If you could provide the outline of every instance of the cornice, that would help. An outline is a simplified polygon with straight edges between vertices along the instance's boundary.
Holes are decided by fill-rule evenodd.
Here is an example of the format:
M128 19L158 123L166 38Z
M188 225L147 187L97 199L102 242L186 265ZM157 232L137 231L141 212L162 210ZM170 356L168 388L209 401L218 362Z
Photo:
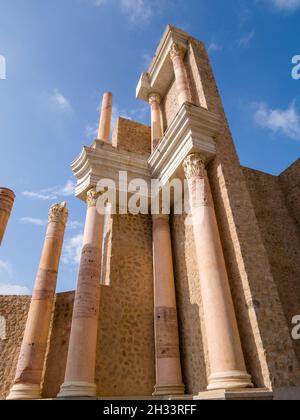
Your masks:
M147 72L142 73L140 80L137 87L136 94L137 98L148 102L149 95L152 91L163 97L165 94L174 77L174 73L172 61L170 55L171 49L174 44L178 45L182 49L184 54L188 47L189 34L172 26L167 26L167 27L152 61Z

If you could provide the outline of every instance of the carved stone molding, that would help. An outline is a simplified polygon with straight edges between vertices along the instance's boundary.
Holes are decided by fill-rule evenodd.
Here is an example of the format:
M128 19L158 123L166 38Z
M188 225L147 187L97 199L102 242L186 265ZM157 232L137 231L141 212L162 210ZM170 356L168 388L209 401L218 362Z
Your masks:
M190 179L201 178L202 180L205 176L206 170L206 160L204 156L200 154L196 153L197 154L192 154L187 157L184 161L183 166L186 178L189 180Z
M51 207L49 211L48 218L49 223L53 222L58 223L62 223L65 225L67 224L68 216L69 214L66 202L64 202L59 204L55 204Z

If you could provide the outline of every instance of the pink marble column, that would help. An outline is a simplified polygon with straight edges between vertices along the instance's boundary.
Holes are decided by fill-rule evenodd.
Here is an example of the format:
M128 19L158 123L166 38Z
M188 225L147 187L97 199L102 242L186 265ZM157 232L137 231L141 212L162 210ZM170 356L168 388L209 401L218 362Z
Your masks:
M6 188L0 188L0 245L1 245L11 213L15 198L15 196L14 192Z
M149 95L149 103L151 107L151 118L152 140L152 151L154 150L159 143L162 137L163 130L162 129L161 115L160 108L160 96L157 94L153 93Z
M112 115L112 104L113 100L112 93L108 92L106 92L103 96L102 104L101 113L98 132L98 139L103 141L110 142L111 119Z
M155 328L156 368L156 382L155 391L153 395L157 396L174 395L183 395L185 390L182 379L182 374L180 356L177 311L175 285L173 267L171 237L170 232L169 219L169 215L153 215L153 247L154 269Z
M68 212L66 203L53 205L49 212L49 222L39 268L35 284L19 358L14 383L7 400L14 400L41 399L41 385L43 378L43 373L46 353L54 302L58 270Z
M180 108L185 102L191 102L191 98L188 80L184 62L184 48L177 44L173 44L171 49L170 56L173 63L174 70L177 89L178 95L179 104Z
M74 306L66 369L65 380L58 397L60 398L79 397L96 397L95 370L99 310L101 265L104 216L98 213L96 206L99 195L94 187L87 194L87 203L88 207L87 212L79 274Z
M209 354L210 372L208 390L227 389L238 389L252 387L251 377L247 374L238 328L221 242L208 178L205 166L205 158L198 154L192 154L186 158L183 165L189 186L190 201L198 262L204 316L205 330Z

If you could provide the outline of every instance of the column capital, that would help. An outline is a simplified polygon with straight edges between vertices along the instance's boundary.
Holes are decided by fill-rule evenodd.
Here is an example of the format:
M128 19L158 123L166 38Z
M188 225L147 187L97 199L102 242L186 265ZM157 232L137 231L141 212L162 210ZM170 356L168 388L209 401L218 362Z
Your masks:
M15 199L15 195L13 191L9 189L0 187L0 210L10 213Z
M149 99L149 104L152 105L154 103L160 104L161 102L161 96L159 94L152 92L154 93L150 93L149 96L148 101Z
M67 224L68 216L69 214L66 201L64 202L59 204L55 204L50 208L48 216L48 222L50 223L54 222L57 223L61 223L65 225Z
M186 178L188 179L199 178L204 178L206 170L206 160L204 156L200 154L191 154L184 160L183 165L184 170Z
M90 189L87 193L86 202L89 208L90 207L94 207L97 205L97 201L101 194L101 192L98 192L95 186L94 188Z
M171 60L175 59L177 57L181 57L179 58L183 59L185 51L185 50L181 45L174 43L173 43L170 50L170 54Z

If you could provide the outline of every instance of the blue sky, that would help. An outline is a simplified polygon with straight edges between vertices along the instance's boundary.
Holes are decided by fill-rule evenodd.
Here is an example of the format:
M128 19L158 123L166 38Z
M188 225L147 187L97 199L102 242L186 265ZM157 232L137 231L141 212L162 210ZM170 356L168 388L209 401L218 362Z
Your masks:
M299 157L300 143L300 81L292 78L292 57L300 54L300 0L62 0L0 0L0 54L6 58L6 80L0 80L0 184L16 191L17 198L3 245L0 249L0 293L25 293L32 290L45 232L48 209L54 202L68 200L71 222L67 230L59 276L58 291L75 289L79 254L86 208L83 203L72 197L74 180L69 165L79 153L83 145L89 144L93 138L99 115L98 108L103 90L111 90L114 94L114 115L122 115L149 124L148 106L135 99L135 89L141 72L145 70L168 23L180 27L206 43L242 164L277 175Z

